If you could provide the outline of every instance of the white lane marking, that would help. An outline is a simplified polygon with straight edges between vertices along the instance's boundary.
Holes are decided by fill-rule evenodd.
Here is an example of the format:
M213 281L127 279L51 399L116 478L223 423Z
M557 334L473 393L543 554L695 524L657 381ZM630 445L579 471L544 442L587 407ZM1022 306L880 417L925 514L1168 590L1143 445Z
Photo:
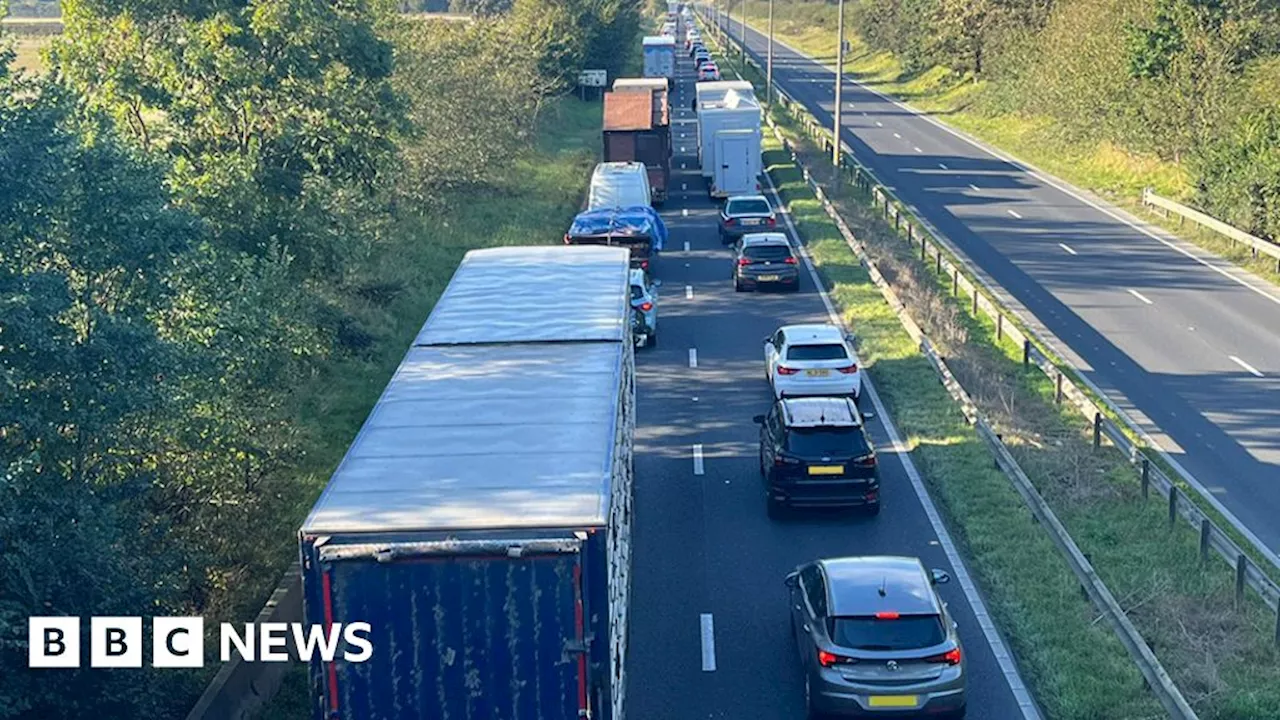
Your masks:
M1042 720L1042 716L1025 685L1009 650L990 616L980 593L968 572L950 535L924 485L921 477L884 405L879 397L869 376L864 375L862 379L864 390L872 401L891 442L895 457L901 462L950 563L960 586L968 601L1007 683L1021 711L1024 720ZM817 289L832 323L843 328L843 321L836 311L804 245L799 242L799 235L788 212L784 210L782 215L796 245L799 249L812 282ZM783 207L771 177L765 172L765 177L776 207Z
M686 285L685 290L685 296L687 300L693 300L693 287L690 285Z
M682 153L686 151L686 148L682 146L680 150Z
M690 252L691 248L690 242L688 241L684 241L683 246L684 251L686 252Z
M894 135L895 138L900 139L901 139L901 135L899 133L895 132Z
M687 169L686 163L681 163L681 169Z
M1263 373L1259 371L1238 357L1233 355L1232 354L1229 358L1249 372L1258 377L1264 377Z
M704 613L700 615L702 670L706 672L711 672L716 670L713 615L709 613Z
M914 151L918 153L922 153L923 152L921 148L917 147L913 147Z
M864 111L862 111L862 115L865 116L869 116L868 112Z
M1008 212L1008 214L1017 219L1021 219L1022 217L1020 214L1015 211L1011 209L1010 209L1006 211Z
M700 443L693 445L693 466L695 475L704 475L703 452L703 447Z
M682 216L687 217L689 213L688 212L688 208L682 208Z
M1132 295L1146 304L1150 305L1154 304L1151 300L1147 298L1139 292L1131 288L1126 290Z
M1059 246L1067 252L1072 255L1079 255L1074 249L1067 245L1063 243L1059 243Z
M981 191L979 187L974 184L970 184L969 186L972 190L976 192L980 192Z
M944 170L948 170L949 168L943 163L939 163L939 167Z
M687 190L687 183L682 183L682 190Z
M879 127L883 127L883 123L880 121L876 121L876 125Z
M690 348L688 351L688 359L690 368L698 368L697 357L697 353L696 348Z

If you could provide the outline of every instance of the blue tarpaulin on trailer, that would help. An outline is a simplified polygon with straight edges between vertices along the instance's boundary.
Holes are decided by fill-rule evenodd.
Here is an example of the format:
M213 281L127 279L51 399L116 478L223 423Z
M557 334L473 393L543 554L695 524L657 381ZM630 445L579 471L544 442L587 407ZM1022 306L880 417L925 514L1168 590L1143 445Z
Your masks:
M607 235L623 238L627 237L646 236L650 238L652 251L659 252L664 249L667 238L667 229L661 217L651 206L637 206L624 208L604 208L580 213L574 220L568 232L569 237L595 237Z

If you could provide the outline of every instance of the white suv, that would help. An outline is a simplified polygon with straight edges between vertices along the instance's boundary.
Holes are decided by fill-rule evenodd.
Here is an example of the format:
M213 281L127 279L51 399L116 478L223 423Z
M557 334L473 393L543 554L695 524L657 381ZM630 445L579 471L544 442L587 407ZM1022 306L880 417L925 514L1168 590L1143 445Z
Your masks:
M839 328L829 324L786 325L764 340L766 375L776 398L804 396L843 396L859 401L861 392L861 372L857 355L852 345L852 336L843 336Z

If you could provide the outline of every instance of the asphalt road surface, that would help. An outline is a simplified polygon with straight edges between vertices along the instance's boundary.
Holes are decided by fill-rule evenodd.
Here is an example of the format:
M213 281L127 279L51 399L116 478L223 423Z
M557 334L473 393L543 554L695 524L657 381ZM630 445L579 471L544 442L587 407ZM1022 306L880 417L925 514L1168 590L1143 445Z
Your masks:
M693 89L691 61L680 55L678 86L672 97L674 158L671 196L662 212L671 232L670 246L654 266L659 288L659 347L639 350L635 552L628 673L629 716L649 720L776 720L804 717L803 682L795 646L789 632L785 574L800 564L819 557L865 554L905 554L952 572L953 582L939 587L957 619L967 656L969 717L978 720L1039 718L982 607L964 569L953 565L954 548L936 529L936 511L922 501L920 480L889 436L883 412L868 424L881 455L883 511L875 519L855 512L799 514L785 521L770 521L758 468L758 430L751 417L767 411L772 397L764 377L762 339L785 323L830 321L823 299L806 273L799 293L735 293L730 279L730 252L719 245L715 209L698 170L695 127L689 107Z
M1135 420L1268 547L1280 552L1280 547L1280 417L1280 292L1266 282L1074 189L1028 171L935 122L851 81L842 88L842 136L861 162L945 236L1014 301L1058 339L1058 350ZM828 126L834 106L834 71L774 40L774 80ZM767 37L747 27L748 46L758 61L766 56ZM833 68L834 57L820 59Z

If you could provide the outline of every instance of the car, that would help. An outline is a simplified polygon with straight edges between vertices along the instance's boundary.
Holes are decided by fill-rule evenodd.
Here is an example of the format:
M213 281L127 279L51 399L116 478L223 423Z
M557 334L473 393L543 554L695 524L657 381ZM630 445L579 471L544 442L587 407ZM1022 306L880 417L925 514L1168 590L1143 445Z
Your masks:
M637 346L657 347L657 288L660 281L650 280L646 271L642 269L631 269L630 274L630 293L633 312L633 332Z
M700 69L705 64L713 61L709 52L704 50L695 54L695 69Z
M689 49L689 55L691 58L695 58L701 53L707 53L709 58L709 53L703 43L699 40L692 43Z
M713 81L717 81L721 80L721 76L720 72L714 63L705 63L699 68L697 76L696 82Z
M757 288L767 284L774 284L792 291L799 290L799 263L786 236L781 233L753 233L742 236L734 256L732 277L735 291L741 292Z
M942 569L927 570L917 557L863 556L820 559L802 566L784 577L790 596L791 629L796 640L804 673L806 702L810 718L827 714L858 717L964 717L966 702L966 658L955 623L935 586L949 582L951 576Z
M772 335L764 339L765 371L775 398L811 396L842 396L860 402L862 379L858 358L852 346L853 335L844 336L839 328L830 324L798 324L781 327Z
M746 195L729 197L720 213L719 233L722 245L729 245L734 243L745 234L775 228L777 221L776 214L767 199L761 195Z
M874 516L880 511L879 478L876 451L863 426L864 416L850 399L835 397L806 397L777 399L768 414L755 416L754 421L760 425L759 444L760 473L764 482L769 517L778 517L785 508L808 507L861 507Z

